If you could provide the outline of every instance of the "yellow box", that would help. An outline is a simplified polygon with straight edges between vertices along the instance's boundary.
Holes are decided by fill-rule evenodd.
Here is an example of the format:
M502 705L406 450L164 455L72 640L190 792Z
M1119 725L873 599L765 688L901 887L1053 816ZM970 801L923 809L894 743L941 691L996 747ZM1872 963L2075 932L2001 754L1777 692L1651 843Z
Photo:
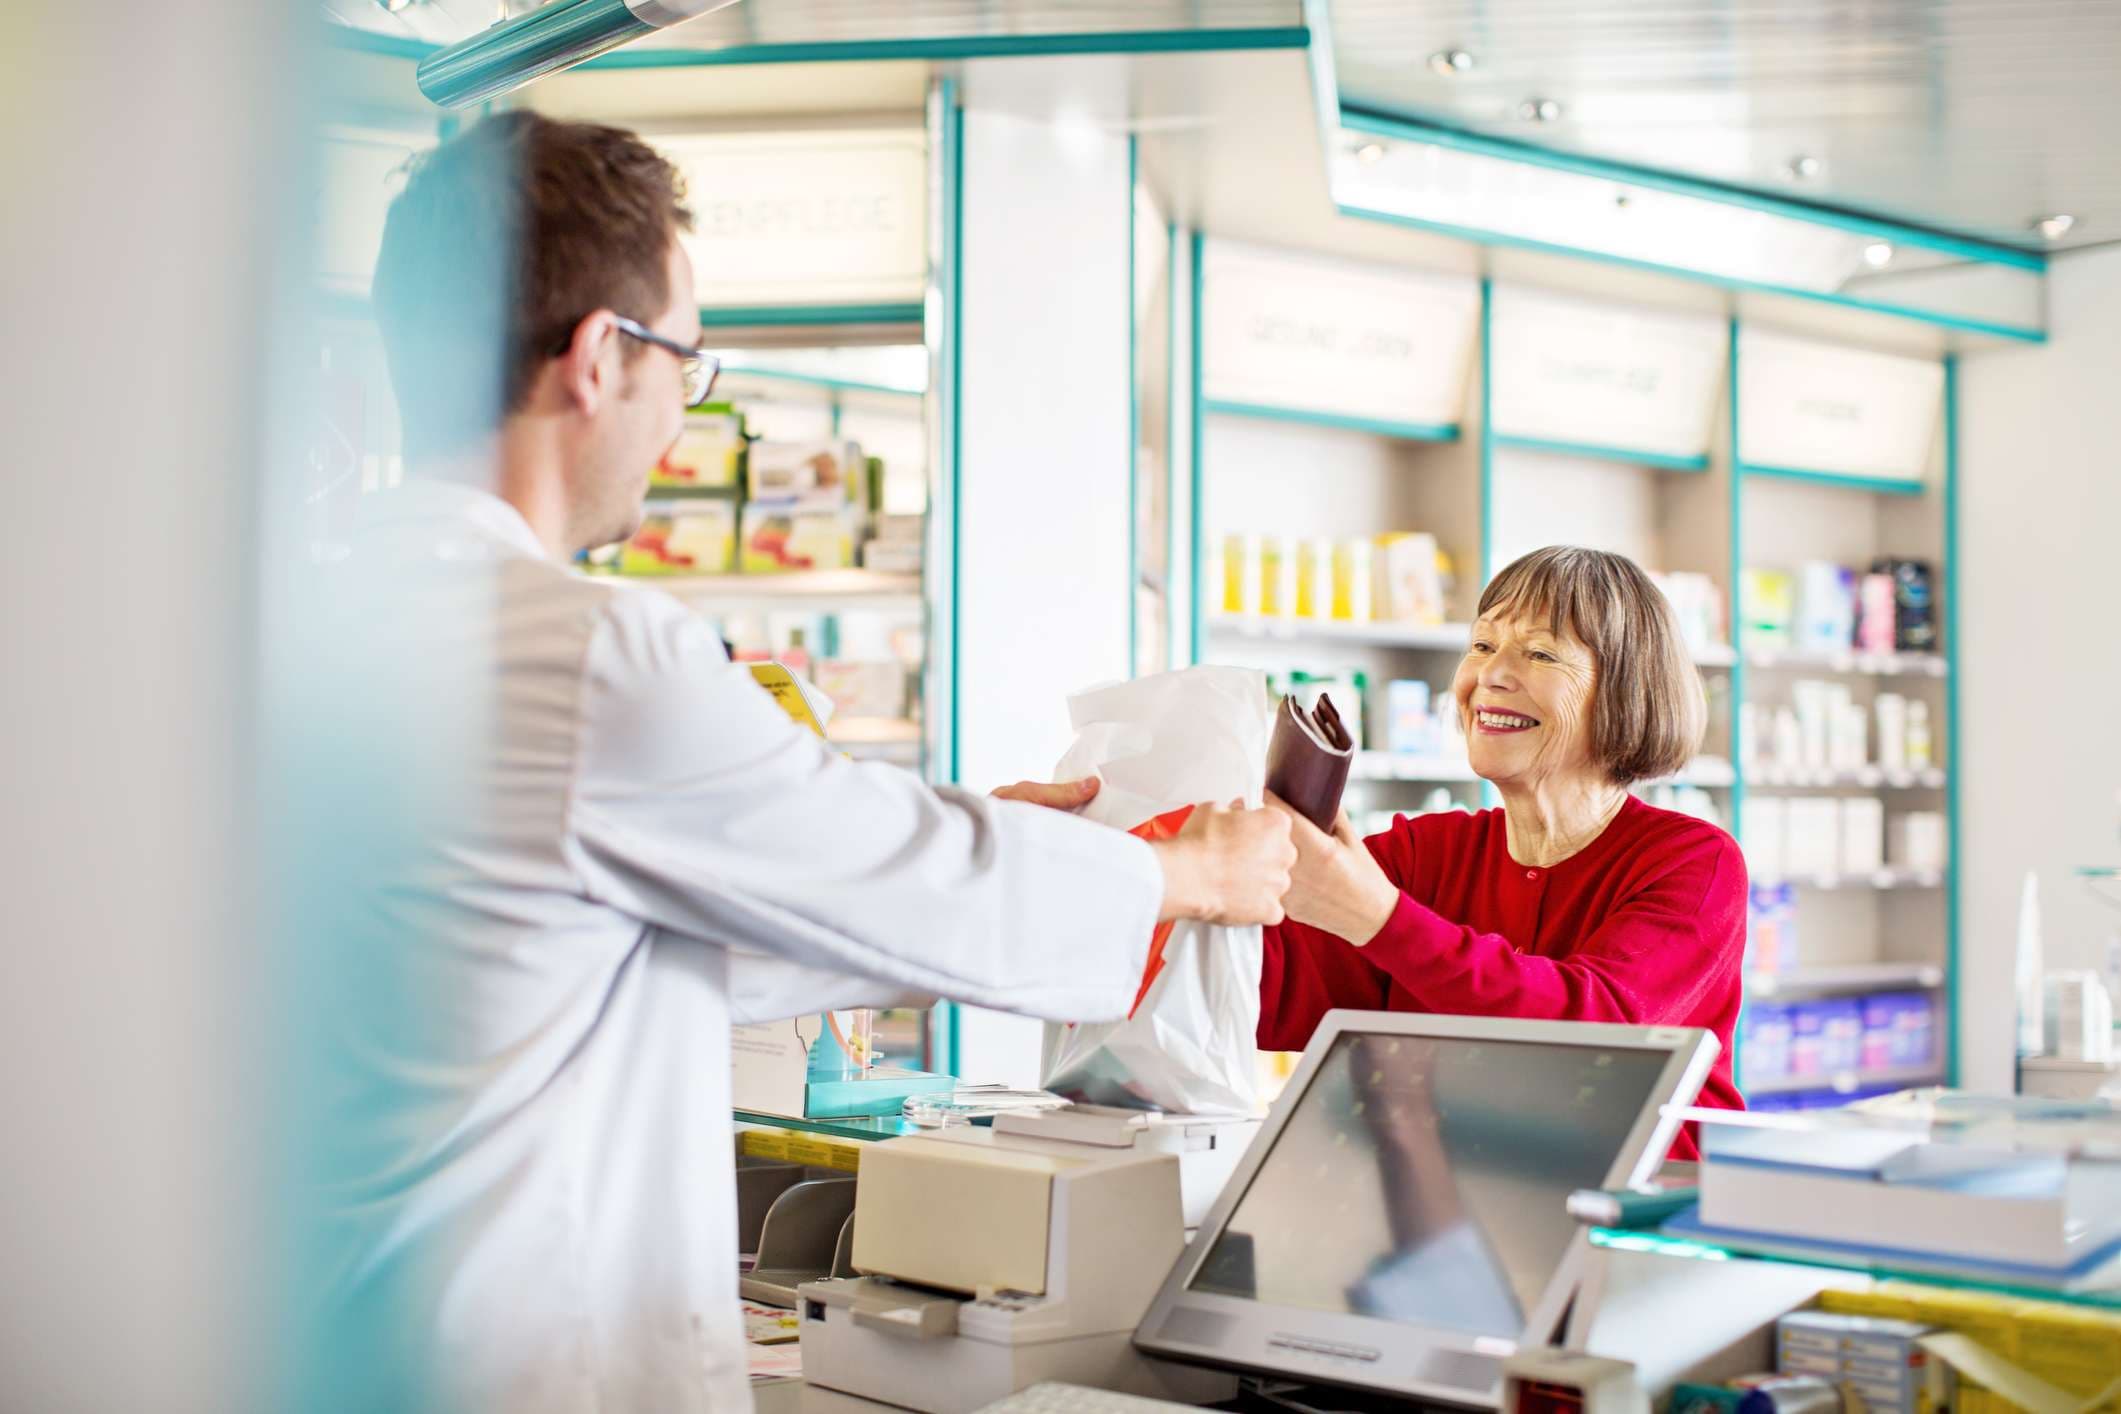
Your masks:
M1224 537L1222 553L1222 612L1235 615L1253 612L1256 608L1248 592L1248 585L1256 574L1256 537L1230 533Z
M786 1132L777 1130L748 1130L741 1133L742 1153L750 1157L784 1160L788 1157Z
M812 1136L800 1134L789 1134L787 1144L787 1156L790 1161L816 1167L832 1167L832 1146L828 1141Z
M1880 1289L1854 1290L1829 1289L1821 1293L1817 1303L1819 1309L1834 1313L1911 1321L1917 1319L1914 1302L1902 1293Z
M2018 1355L2019 1317L2017 1298L1981 1292L1902 1285L1900 1289L1912 1300L1916 1313L1913 1319L1959 1332L2006 1359L2015 1360Z
M1259 613L1267 618L1288 615L1295 608L1291 601L1294 577L1286 560L1284 547L1279 537L1262 535L1259 539Z
M2103 1391L2121 1372L2121 1315L2030 1300L2018 1305L2018 1362L2026 1371L2081 1398Z
M858 1172L863 1149L861 1143L849 1142L835 1142L829 1145L829 1157L827 1166L837 1170L852 1173Z

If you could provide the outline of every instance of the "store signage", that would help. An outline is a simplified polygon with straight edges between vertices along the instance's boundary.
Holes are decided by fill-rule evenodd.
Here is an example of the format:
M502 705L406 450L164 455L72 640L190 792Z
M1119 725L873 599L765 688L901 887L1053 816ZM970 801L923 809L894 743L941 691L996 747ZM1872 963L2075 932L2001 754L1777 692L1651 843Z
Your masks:
M1209 401L1281 408L1392 423L1455 424L1462 420L1480 305L1479 285L1472 278L1334 261L1218 241L1205 244L1202 267L1202 373L1204 394Z
M332 126L324 130L318 169L319 185L315 207L319 215L315 260L317 277L323 288L346 294L368 293L390 205L400 190L409 161L435 143L434 135L405 133L379 128Z
M1529 289L1497 286L1491 294L1491 418L1498 434L1680 457L1699 457L1708 452L1726 358L1727 325L1718 318L1642 310L1569 298Z
M926 138L919 129L671 135L649 139L683 172L696 229L683 239L702 306L728 307L919 302L926 287Z
M1943 368L1935 361L1830 345L1748 327L1741 330L1739 349L1740 459L1748 464L1862 477L1919 482L1926 477L1936 446L1943 392Z

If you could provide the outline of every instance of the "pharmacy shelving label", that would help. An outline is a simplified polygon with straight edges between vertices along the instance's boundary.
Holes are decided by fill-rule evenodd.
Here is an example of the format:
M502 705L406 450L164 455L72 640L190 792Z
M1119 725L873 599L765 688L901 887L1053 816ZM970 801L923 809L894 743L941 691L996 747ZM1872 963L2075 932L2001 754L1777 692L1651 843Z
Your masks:
M1936 361L1822 343L1748 326L1740 331L1738 375L1742 420L1737 460L1748 467L1893 484L1919 484L1927 473L1935 450L1943 397L1944 367Z
M1450 426L1460 421L1481 305L1479 282L1469 277L1355 264L1222 241L1208 241L1203 246L1201 375L1203 396L1209 404L1283 408L1391 424Z
M920 301L927 281L927 135L918 126L901 128L653 135L648 139L676 165L701 202L695 229L679 237L692 262L701 303L714 306L760 306Z
M1707 456L1723 371L1726 330L1720 318L1647 311L1499 284L1493 288L1491 318L1492 425L1499 437L1632 450L1659 458L1699 458Z

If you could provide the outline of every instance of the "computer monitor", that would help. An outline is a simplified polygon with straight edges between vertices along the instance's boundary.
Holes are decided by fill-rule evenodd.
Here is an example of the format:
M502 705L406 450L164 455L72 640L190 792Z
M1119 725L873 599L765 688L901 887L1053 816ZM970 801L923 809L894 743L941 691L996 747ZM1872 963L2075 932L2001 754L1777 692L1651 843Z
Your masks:
M1314 1383L1347 1386L1479 1408L1499 1404L1502 1362L1522 1344L1550 1344L1570 1299L1584 1238L1565 1207L1572 1191L1639 1182L1662 1162L1677 1128L1660 1110L1692 1100L1719 1049L1712 1034L1694 1029L1337 1011L1326 1016L1283 1096L1137 1330L1136 1346L1154 1355Z

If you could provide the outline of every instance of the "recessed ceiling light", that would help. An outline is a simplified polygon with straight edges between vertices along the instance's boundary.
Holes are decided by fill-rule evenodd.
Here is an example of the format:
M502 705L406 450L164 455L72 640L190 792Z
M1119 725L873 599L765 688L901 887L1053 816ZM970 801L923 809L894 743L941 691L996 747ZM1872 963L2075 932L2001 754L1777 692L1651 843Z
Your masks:
M387 12L394 14L399 13L411 7L418 0L376 0L377 4Z
M1894 248L1890 243L1879 241L1868 243L1863 249L1864 262L1873 269L1882 269L1893 260Z
M1385 155L1385 149L1381 144L1374 142L1366 143L1355 149L1354 155L1358 161L1367 164L1375 163Z
M2039 218L2032 223L2034 228L2045 240L2054 241L2062 239L2072 231L2076 224L2076 217L2066 213L2057 213Z
M1429 56L1427 63L1430 70L1440 76L1451 77L1471 70L1476 62L1473 55L1462 49L1439 50Z
M1823 170L1823 164L1817 157L1801 153L1792 156L1784 165L1783 172L1788 179L1795 181L1803 181L1810 180L1820 175Z
M1559 120L1563 112L1562 104L1550 98L1528 98L1517 107L1517 115L1521 120L1548 123Z

